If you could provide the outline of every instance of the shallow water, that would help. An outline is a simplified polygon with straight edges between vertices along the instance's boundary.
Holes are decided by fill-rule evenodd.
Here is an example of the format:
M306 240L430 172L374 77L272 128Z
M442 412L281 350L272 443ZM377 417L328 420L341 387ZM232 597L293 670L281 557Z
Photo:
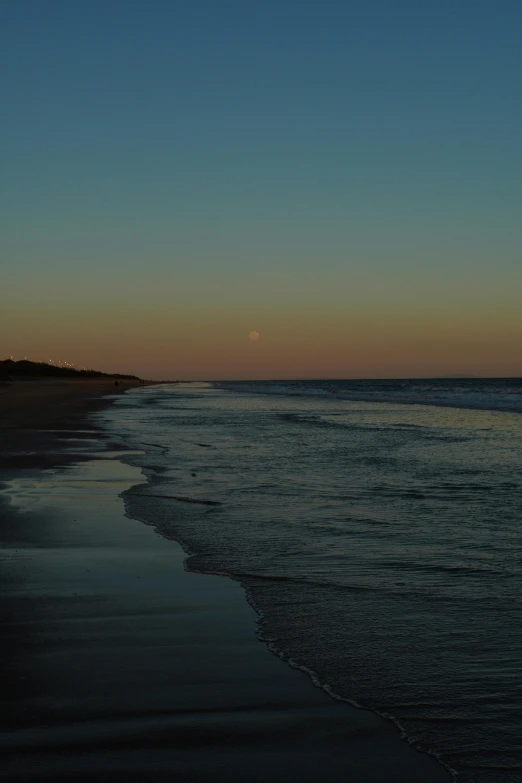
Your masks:
M150 387L129 392L96 418L144 453L129 458L144 469L149 481L125 494L128 513L155 525L162 534L180 540L192 554L187 565L194 570L227 573L242 581L264 618L261 632L275 650L313 672L318 681L339 696L395 718L411 742L438 755L466 781L511 783L522 776L522 665L521 606L522 415L514 411L473 409L477 399L464 408L345 399L345 388L332 394L333 381L327 394L304 393L300 383L274 394L274 386L229 384L227 389L201 384Z

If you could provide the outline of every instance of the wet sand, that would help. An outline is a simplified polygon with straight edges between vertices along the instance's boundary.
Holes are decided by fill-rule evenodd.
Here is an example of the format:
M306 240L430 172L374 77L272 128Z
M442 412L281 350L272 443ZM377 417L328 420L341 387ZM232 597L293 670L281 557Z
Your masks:
M114 386L114 379L46 379L16 380L9 384L0 383L0 470L8 471L20 469L44 468L67 464L74 459L70 446L68 451L61 445L60 436L72 430L92 429L93 425L88 420L88 414L111 404L106 395L117 396L140 383L135 381L118 382L118 386Z
M4 449L4 490L0 493L2 580L2 730L0 736L4 766L3 780L81 780L286 781L290 779L379 783L447 782L451 777L434 759L416 752L400 739L396 727L369 712L333 701L302 673L291 669L272 654L255 636L255 616L239 585L224 578L187 573L183 568L184 554L177 543L165 540L150 527L125 517L119 493L144 479L139 471L118 461L117 444L107 443L83 417L103 402L77 390L61 402L50 393L52 413L45 417L46 402L34 391L29 407L39 399L39 415L18 403L18 420L32 426L13 426L13 420L0 413L0 424L10 420L10 448ZM30 466L16 461L23 449L36 452ZM22 435L17 448L16 430Z

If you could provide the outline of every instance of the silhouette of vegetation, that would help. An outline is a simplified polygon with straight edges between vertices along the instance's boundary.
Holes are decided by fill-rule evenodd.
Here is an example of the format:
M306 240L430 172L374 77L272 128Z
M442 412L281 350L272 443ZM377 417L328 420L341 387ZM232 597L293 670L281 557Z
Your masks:
M87 378L115 378L131 380L139 380L138 376L114 373L110 374L90 369L82 369L80 370L68 367L63 367L41 362L34 362L27 360L15 361L11 359L0 361L0 380L6 380L10 377L15 376L38 377Z

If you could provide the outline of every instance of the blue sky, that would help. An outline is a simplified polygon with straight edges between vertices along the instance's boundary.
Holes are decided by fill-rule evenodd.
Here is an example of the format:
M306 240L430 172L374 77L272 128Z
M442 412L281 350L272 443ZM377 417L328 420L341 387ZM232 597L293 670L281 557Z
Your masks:
M10 293L6 329L25 318L15 350L31 351L32 312L52 312L59 321L64 300L74 297L87 312L89 302L124 309L145 306L195 311L221 301L226 319L248 308L261 322L277 301L292 312L285 328L299 331L312 306L319 335L328 309L347 300L389 313L430 306L434 295L476 317L488 307L513 314L506 340L513 342L518 298L522 290L521 68L522 4L508 0L496 2L330 2L219 2L6 0L0 10L3 96L1 228L3 276ZM51 323L48 341L56 341L56 323Z

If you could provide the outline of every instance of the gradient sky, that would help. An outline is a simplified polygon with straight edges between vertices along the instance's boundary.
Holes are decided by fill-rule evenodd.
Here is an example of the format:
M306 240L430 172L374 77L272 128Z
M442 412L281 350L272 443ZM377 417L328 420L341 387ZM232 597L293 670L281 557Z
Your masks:
M522 3L518 0L30 0L4 0L0 5L0 39L2 86L0 231L1 261L0 356L63 359L101 369L161 378L392 377L454 374L522 375ZM248 340L251 330L260 332L260 340Z

